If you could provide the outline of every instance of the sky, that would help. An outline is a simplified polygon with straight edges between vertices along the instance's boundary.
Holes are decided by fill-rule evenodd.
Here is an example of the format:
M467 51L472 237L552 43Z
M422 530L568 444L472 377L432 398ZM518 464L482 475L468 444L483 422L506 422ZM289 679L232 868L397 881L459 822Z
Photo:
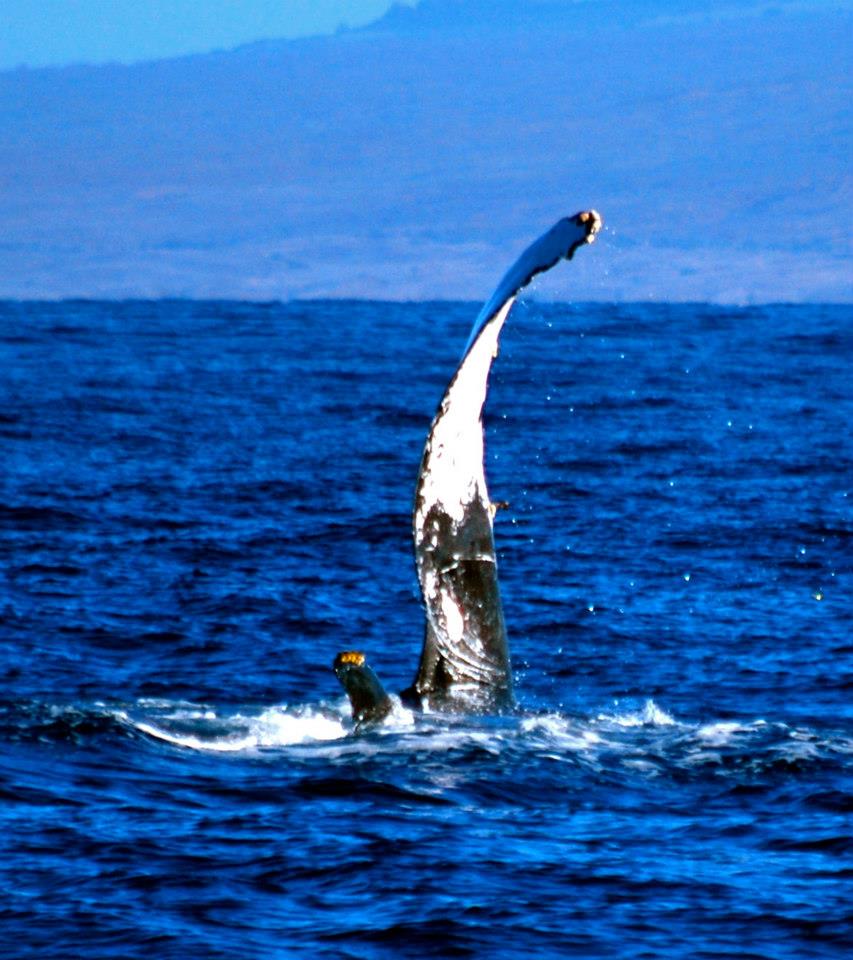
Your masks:
M0 70L28 67L57 66L74 63L132 62L228 48L261 39L288 38L333 32L341 25L360 26L378 18L392 5L392 0L0 0ZM401 0L412 6L416 0Z

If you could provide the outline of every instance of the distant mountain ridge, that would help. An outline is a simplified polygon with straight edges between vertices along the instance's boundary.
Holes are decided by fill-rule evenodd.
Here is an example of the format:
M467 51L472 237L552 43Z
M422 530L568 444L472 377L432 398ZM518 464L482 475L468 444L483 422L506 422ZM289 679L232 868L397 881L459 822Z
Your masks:
M363 31L418 32L439 30L471 33L488 29L500 30L525 26L540 28L588 28L592 26L612 27L616 23L623 27L652 22L667 22L689 20L715 20L827 10L849 11L853 5L850 0L714 0L525 0L421 0L416 6L396 2L382 18L359 29Z
M853 300L850 266L851 179L850 3L732 3L589 0L580 3L425 0L416 8L397 7L368 28L297 41L268 41L231 51L134 65L11 71L0 75L0 297L99 296L481 298L516 251L559 216L592 205L600 209L608 226L593 255L542 287L550 296L582 299Z

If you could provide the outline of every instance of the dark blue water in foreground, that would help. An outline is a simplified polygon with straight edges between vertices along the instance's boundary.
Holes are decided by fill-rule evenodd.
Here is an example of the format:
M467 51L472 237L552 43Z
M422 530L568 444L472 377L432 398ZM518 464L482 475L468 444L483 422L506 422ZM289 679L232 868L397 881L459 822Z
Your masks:
M853 311L843 307L520 306L508 324L487 407L490 493L511 505L496 518L496 534L521 716L465 720L398 716L384 729L354 737L330 663L339 648L362 647L391 689L411 681L423 633L408 528L414 481L429 420L461 352L476 305L310 303L262 305L175 303L0 305L0 933L3 957L171 958L372 957L842 957L853 941L853 387Z

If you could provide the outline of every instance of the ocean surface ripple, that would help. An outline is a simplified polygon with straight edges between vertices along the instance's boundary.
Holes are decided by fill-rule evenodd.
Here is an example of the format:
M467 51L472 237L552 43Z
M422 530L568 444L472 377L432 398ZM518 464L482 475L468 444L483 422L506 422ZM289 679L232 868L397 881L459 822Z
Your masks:
M412 558L410 514L415 476L429 422L478 308L467 303L66 302L0 304L0 856L3 956L26 958L512 957L839 958L853 948L853 440L853 310L844 306L520 305L508 324L485 412L491 496L509 504L495 519L503 592L521 710L505 717L414 716L399 705L383 727L356 736L330 664L339 648L363 648L391 690L411 682L424 629Z

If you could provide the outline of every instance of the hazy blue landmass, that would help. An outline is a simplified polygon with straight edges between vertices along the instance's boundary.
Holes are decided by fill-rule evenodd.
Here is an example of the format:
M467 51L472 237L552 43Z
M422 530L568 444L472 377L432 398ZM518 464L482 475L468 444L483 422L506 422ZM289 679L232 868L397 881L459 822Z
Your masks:
M586 2L573 4L425 1L415 9L397 7L372 27L320 39L258 43L233 51L137 65L11 71L0 75L0 297L95 296L481 298L513 255L559 216L595 205L609 225L595 251L562 280L546 285L549 295L582 299L847 300L853 298L850 264L851 182L851 4L839 3Z

